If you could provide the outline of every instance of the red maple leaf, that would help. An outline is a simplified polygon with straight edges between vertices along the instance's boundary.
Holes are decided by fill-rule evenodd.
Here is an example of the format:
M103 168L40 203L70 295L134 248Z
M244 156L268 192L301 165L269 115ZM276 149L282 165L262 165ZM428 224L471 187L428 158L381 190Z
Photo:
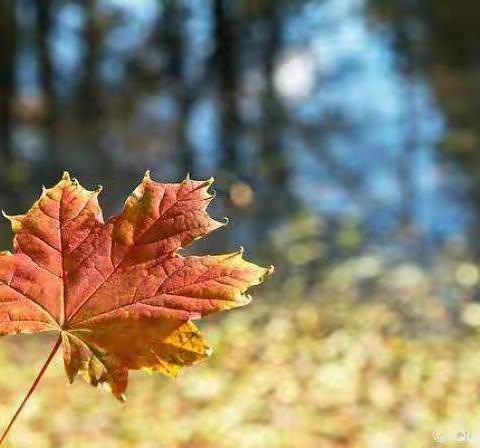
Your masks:
M209 356L210 350L192 320L220 310L246 305L251 299L244 293L248 287L260 283L273 268L262 268L244 260L241 251L232 254L211 256L180 256L178 250L224 225L209 216L206 209L213 196L207 191L213 180L195 181L188 178L180 183L165 184L152 181L147 173L142 182L127 199L123 211L105 222L97 199L101 188L89 192L66 173L56 186L44 190L40 198L25 215L7 216L14 232L13 251L0 253L0 335L19 333L57 332L59 337L48 359L1 439L0 444L34 389L59 347L63 347L64 365L71 383L79 373L94 386L105 384L119 400L124 400L129 370L145 369L175 376L182 367L193 364Z

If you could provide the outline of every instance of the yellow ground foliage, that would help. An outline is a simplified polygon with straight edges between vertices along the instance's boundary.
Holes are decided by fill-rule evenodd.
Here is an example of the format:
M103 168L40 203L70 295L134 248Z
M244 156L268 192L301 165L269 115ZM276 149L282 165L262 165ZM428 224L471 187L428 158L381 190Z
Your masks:
M121 406L107 394L101 394L80 381L70 388L66 386L60 359L53 365L13 431L10 440L12 447L119 448L129 447L148 448L271 448L320 448L325 447L410 448L435 446L432 437L434 431L445 437L443 446L460 431L467 431L480 438L480 339L474 330L439 333L421 336L408 334L401 324L408 324L397 307L378 301L361 302L353 299L329 297L318 301L305 299L286 305L271 299L231 313L223 320L202 325L210 343L215 349L212 359L188 370L176 381L140 373L133 375L127 405ZM4 425L18 401L33 378L52 342L46 337L3 338L0 345L0 423ZM473 314L477 304L465 304Z

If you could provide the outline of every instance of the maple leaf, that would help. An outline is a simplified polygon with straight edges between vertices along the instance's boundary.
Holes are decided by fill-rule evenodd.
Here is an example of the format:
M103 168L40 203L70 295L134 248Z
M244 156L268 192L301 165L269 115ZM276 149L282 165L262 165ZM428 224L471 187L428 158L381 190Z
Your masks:
M30 395L58 348L62 346L66 373L71 383L79 373L91 384L107 386L117 399L124 401L129 370L144 369L175 377L182 367L194 364L208 356L211 352L192 320L222 310L245 305L251 300L245 293L249 286L259 284L274 268L263 268L243 260L242 251L226 255L182 256L177 251L225 224L209 217L206 209L213 196L207 191L214 180L197 181L187 178L180 183L158 183L151 180L148 171L142 182L127 199L123 211L105 222L98 201L101 188L89 192L65 172L59 183L50 189L44 189L40 198L25 215L8 216L14 233L13 252L0 253L0 335L19 333L58 332L59 338L45 365L14 418Z

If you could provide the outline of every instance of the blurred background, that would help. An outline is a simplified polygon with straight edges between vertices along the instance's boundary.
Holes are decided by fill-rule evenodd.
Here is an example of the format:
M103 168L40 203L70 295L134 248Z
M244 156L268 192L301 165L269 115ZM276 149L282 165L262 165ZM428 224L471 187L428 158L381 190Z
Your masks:
M60 359L51 370L10 436L13 447L296 448L348 447L391 448L434 446L433 431L446 445L457 440L457 432L468 431L480 441L480 309L479 298L480 138L480 2L463 0L335 0L0 0L0 207L12 214L26 210L44 185L52 185L66 169L88 188L103 184L102 204L107 216L120 210L123 200L150 168L155 180L178 181L190 173L195 180L215 176L217 197L210 213L216 217L229 216L232 225L194 246L192 252L226 252L245 245L248 259L276 267L276 274L253 293L256 300L251 306L200 323L216 353L211 360L188 371L176 381L133 373L126 408L80 382L67 389ZM0 425L4 426L53 344L48 337L4 337L0 345ZM11 235L7 221L0 223L0 246L9 248Z

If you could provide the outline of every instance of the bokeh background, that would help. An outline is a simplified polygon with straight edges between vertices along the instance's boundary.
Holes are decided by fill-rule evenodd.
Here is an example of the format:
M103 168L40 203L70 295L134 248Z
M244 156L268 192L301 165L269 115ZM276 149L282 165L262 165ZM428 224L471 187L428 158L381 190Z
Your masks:
M87 187L103 184L102 203L108 216L121 208L123 200L149 168L156 180L216 177L217 198L211 212L215 217L230 216L231 225L193 247L193 252L226 252L245 245L248 259L276 267L276 274L254 292L255 304L200 323L215 351L213 358L172 381L159 376L132 375L128 404L124 407L80 381L68 389L59 358L50 370L10 436L11 447L120 448L323 448L419 448L435 446L433 431L454 447L458 432L467 431L480 443L480 308L479 299L480 137L480 2L467 0L0 0L0 207L10 213L23 212L39 194L42 184L52 185L66 168ZM50 350L52 338L17 336L0 340L0 426L4 426ZM10 247L11 235L7 222L0 223L1 247Z

